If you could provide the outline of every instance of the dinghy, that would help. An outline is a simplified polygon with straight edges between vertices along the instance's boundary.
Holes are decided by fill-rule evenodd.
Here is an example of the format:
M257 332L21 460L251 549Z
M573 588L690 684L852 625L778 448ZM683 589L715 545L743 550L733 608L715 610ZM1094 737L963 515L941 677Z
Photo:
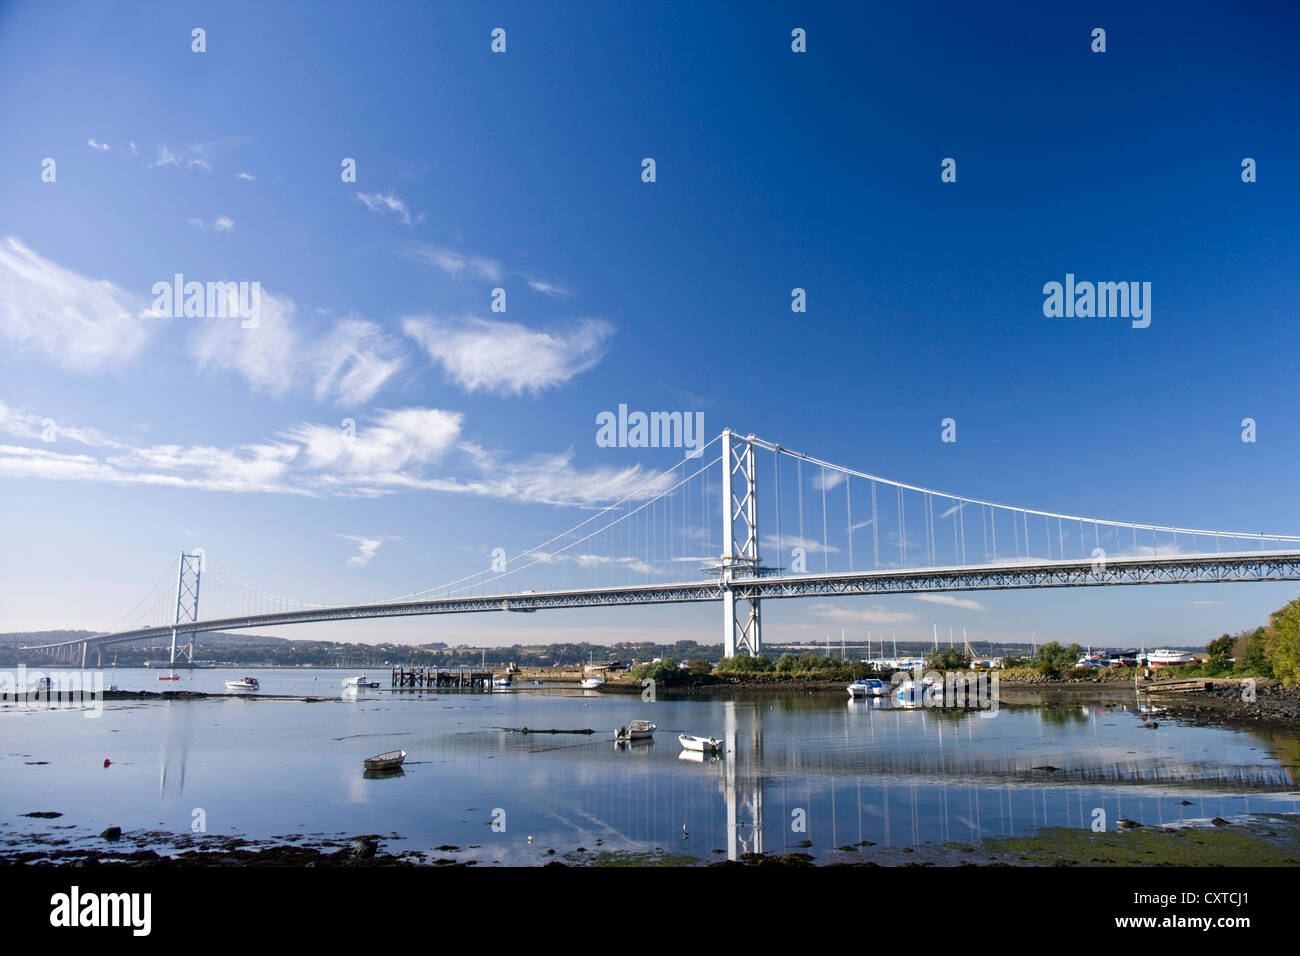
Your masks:
M365 769L369 771L391 770L400 767L408 754L403 750L389 752L368 758L364 762Z
M644 720L633 720L625 727L619 728L616 732L616 740L626 741L633 740L642 740L651 738L656 728L654 724Z

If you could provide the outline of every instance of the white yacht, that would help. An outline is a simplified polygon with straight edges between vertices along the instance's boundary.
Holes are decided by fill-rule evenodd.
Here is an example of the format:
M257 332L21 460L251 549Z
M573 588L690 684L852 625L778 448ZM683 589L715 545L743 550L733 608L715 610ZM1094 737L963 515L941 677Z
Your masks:
M847 688L848 694L851 699L885 696L890 692L888 686L884 681L877 679L856 679Z

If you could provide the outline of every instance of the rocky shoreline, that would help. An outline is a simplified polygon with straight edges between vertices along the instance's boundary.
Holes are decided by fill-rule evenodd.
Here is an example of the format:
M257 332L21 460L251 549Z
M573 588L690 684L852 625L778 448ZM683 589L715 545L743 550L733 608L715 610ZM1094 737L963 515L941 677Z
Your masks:
M1123 820L1110 832L1095 833L1088 829L1046 829L1023 837L993 838L974 844L952 843L889 847L866 841L813 851L809 840L782 852L742 854L737 860L722 859L723 850L616 850L580 847L561 852L549 849L531 867L823 867L907 867L1174 866L1294 866L1300 863L1300 819L1290 814L1266 814L1234 822L1217 818L1194 825L1166 826ZM90 845L71 846L72 840L49 833L8 834L0 850L0 866L39 866L79 868L380 867L469 867L485 861L448 855L463 852L460 846L443 845L432 851L389 852L384 843L404 839L397 835L295 835L254 842L240 837L175 835L162 832L116 833L103 848ZM131 845L118 850L119 840Z
M1160 705L1170 717L1189 719L1198 723L1213 722L1257 727L1270 725L1291 730L1300 729L1300 686L1287 687L1264 681L1256 682L1251 696L1250 685L1242 681L1207 680L1205 688L1179 693L1159 693L1159 688L1152 688Z

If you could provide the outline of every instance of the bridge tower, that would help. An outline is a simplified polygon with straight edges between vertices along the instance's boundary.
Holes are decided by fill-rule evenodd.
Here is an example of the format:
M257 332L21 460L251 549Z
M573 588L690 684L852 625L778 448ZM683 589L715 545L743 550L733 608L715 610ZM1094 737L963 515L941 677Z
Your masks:
M761 653L761 626L760 603L757 598L737 598L731 587L733 581L757 576L760 571L754 435L742 439L727 429L722 434L723 487L722 491L724 552L721 556L720 580L723 588L724 632L724 656L731 657L742 649L754 657Z
M171 652L170 663L174 665L177 660L177 630L175 625L197 621L198 614L200 582L204 555L200 552L191 554L181 551L179 561L175 622L172 631ZM187 634L187 642L180 649L187 660L192 664L194 649L194 632Z

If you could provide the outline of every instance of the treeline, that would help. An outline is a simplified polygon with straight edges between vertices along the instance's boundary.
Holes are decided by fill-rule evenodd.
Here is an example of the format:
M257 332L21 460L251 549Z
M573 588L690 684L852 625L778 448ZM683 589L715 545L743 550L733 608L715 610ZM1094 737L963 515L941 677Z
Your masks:
M1192 676L1229 676L1274 678L1287 685L1300 684L1300 599L1296 599L1272 614L1268 625L1233 635L1225 634L1207 644L1207 659L1202 663L1185 667L1182 671Z
M668 656L659 662L641 665L632 669L631 676L636 679L652 679L660 686L671 686L689 683L700 683L701 679L711 677L721 680L738 677L746 680L833 682L888 675L866 663L808 652L797 654L787 652L774 659L765 654L754 656L740 654L720 660L715 667L704 657L688 659L684 670L677 659Z
M672 644L657 644L649 642L621 642L610 645L591 644L586 642L558 645L515 645L493 648L451 648L439 650L421 647L412 662L419 665L450 667L476 665L484 660L488 665L501 666L513 663L520 667L575 666L593 661L599 663L615 660L625 663L671 657L675 661L695 659L714 660L721 656L722 645L701 645L693 641L682 640Z

